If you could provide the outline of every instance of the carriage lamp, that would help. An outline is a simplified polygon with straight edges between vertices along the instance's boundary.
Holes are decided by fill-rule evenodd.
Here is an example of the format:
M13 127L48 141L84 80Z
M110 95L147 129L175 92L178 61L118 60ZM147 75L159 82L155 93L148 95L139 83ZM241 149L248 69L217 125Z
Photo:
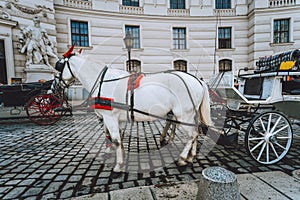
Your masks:
M130 72L131 70L131 50L133 46L133 39L132 35L130 31L129 30L126 34L125 38L123 40L125 45L128 52L128 66Z

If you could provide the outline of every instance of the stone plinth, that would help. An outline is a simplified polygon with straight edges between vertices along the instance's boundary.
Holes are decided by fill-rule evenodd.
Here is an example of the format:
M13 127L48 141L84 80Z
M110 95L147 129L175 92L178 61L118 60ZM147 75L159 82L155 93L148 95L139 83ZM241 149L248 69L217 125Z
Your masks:
M197 199L202 200L240 200L240 194L236 175L233 173L221 167L211 167L204 169L202 172L203 178L198 184L198 190Z
M31 64L24 70L26 74L26 83L30 82L34 82L45 81L54 79L54 74L56 73L54 69L44 64Z

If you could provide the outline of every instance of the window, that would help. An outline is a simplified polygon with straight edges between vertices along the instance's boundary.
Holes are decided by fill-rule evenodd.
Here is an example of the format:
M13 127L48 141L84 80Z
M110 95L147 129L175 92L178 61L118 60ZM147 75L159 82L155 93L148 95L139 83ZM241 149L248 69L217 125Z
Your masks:
M231 48L231 28L229 27L225 27L227 28L218 28L218 48L221 49L226 49Z
M127 60L126 65L127 71L132 72L141 72L141 61L137 60L131 60L130 62L130 66L129 64L129 60Z
M170 0L170 8L173 9L185 9L185 0Z
M187 72L187 61L183 60L176 60L178 61L174 61L174 69L180 71Z
M133 46L132 48L136 49L140 48L140 39L139 26L125 26L125 34L126 36L127 32L130 32L133 38Z
M279 20L274 20L274 33L273 42L276 43L285 43L290 42L289 33L289 19L281 19Z
M173 28L173 48L176 49L186 49L186 28Z
M139 0L122 0L122 5L125 6L132 6L139 7Z
M88 28L88 24L87 22L79 21L71 21L71 42L77 46L85 46L83 47L89 46L89 41Z
M216 0L215 2L216 6L215 4L216 9L230 9L231 7L231 0Z
M219 72L224 72L233 70L232 69L232 61L228 59L223 59L219 61Z

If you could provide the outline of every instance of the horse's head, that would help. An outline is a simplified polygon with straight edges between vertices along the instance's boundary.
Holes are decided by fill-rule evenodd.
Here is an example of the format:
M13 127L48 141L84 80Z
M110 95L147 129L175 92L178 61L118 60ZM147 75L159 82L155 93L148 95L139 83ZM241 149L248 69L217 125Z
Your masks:
M74 46L73 44L67 52L63 54L63 58L62 58L56 62L55 67L56 70L60 72L60 78L64 81L71 82L76 78L75 75L75 71L73 67L70 63L70 61L71 57L75 55L75 53L72 53L74 48Z

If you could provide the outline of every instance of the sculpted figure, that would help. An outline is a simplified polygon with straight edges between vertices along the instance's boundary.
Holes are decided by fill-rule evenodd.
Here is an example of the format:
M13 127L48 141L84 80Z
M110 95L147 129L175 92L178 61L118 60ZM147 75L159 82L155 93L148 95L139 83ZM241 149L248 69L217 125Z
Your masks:
M23 45L20 51L22 53L26 53L27 57L26 64L27 67L31 64L39 64L43 63L51 67L52 67L49 63L49 58L48 56L55 58L58 60L58 58L53 51L53 43L50 41L47 33L46 30L40 27L40 21L39 17L35 17L33 18L34 26L30 26L21 29L21 33L19 36L19 40L22 45Z

